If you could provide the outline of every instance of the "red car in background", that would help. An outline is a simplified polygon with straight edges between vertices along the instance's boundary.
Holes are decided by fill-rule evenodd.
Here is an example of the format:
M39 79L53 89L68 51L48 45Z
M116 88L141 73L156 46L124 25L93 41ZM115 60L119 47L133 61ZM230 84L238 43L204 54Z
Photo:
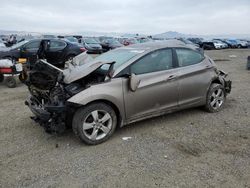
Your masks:
M121 40L120 38L120 42L124 45L127 46L132 44L136 44L140 42L136 41L138 40L134 38L122 38Z

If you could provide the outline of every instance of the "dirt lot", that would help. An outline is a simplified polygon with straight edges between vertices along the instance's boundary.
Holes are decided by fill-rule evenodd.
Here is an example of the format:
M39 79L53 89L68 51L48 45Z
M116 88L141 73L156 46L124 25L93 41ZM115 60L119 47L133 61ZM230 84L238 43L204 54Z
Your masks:
M226 187L250 187L250 71L246 71L246 58L250 54L250 50L222 50L206 52L217 62L218 67L230 73L233 83L232 93L228 97L225 107L221 112L213 114L207 113L199 109L191 109L137 123L117 130L112 138L103 144L95 146L87 146L80 142L69 129L63 136L55 136L47 134L28 117L32 114L24 104L27 93L26 87L22 85L14 89L7 88L1 83L0 88L0 187L70 187L123 187ZM125 141L121 138L131 136L130 140Z

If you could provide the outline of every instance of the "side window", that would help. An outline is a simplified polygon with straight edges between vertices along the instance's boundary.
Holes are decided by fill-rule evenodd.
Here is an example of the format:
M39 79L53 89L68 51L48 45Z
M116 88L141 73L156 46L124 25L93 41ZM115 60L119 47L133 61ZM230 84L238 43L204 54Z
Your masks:
M172 51L171 49L165 49L161 50L158 50L149 54L148 54L141 59L139 60L135 63L131 65L131 73L133 73L137 75L139 74L143 74L147 73L160 71L167 70L173 68L173 64Z
M66 46L65 42L61 41L51 41L50 44L50 48L54 49L52 48L56 49L54 48L58 49L62 49L66 47Z
M179 66L182 67L196 64L201 62L204 58L204 57L201 53L188 49L176 49L177 56L178 58Z
M34 41L32 42L31 42L26 45L25 46L26 50L38 50L38 49L40 45L40 41Z

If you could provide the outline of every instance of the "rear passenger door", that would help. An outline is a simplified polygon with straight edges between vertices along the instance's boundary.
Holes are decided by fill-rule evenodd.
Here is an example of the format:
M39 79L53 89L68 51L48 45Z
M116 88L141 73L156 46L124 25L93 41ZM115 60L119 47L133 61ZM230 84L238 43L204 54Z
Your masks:
M210 83L211 79L211 75L212 67L211 63L206 62L204 55L197 51L186 48L176 48L175 50L177 57L179 66L178 70L179 90L179 100L178 104L182 107L186 107L195 105L200 104L202 104L206 98L207 89Z

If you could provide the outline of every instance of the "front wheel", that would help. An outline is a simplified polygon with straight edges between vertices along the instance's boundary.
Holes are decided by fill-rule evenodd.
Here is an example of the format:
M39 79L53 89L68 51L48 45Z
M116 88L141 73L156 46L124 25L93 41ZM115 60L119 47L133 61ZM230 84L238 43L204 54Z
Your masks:
M112 108L108 105L104 103L95 103L88 105L78 110L75 114L73 118L73 122L72 126L74 131L76 135L78 135L83 142L90 145L94 145L99 144L105 141L113 134L117 124L117 118L116 114Z
M220 84L211 84L211 85L208 92L207 97L205 108L207 111L212 113L220 111L223 108L225 100L226 100L226 96L224 87Z

